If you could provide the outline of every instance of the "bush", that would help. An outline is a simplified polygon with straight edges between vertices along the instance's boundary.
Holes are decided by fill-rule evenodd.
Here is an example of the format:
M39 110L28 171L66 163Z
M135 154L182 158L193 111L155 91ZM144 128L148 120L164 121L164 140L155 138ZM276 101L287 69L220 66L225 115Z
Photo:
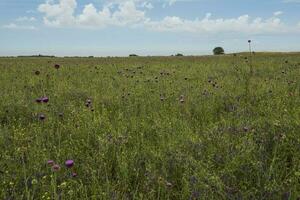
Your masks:
M183 56L183 54L179 53L174 56Z
M214 47L213 54L216 55L221 55L225 54L225 52L223 48L221 47L216 47L215 49Z

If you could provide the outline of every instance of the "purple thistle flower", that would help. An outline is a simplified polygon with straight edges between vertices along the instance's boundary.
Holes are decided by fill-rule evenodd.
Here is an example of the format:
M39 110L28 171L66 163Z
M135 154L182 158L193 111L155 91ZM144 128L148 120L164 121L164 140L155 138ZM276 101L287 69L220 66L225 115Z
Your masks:
M45 117L46 118L44 114L40 114L39 117L39 119L43 121L44 119L45 121Z
M59 171L60 170L60 166L57 164L56 164L52 166L52 170L55 171Z
M48 97L44 97L40 100L42 100L42 102L47 103L49 102L49 98Z
M59 64L55 64L54 66L57 70L58 68L59 70L60 66Z
M54 161L52 160L48 160L47 163L48 165L53 166L54 165Z
M72 177L77 177L78 174L75 172L73 172L72 175Z
M42 102L42 98L37 98L36 101L37 103L41 103Z
M69 168L73 167L74 163L74 161L72 160L68 160L65 162L65 166L68 168Z

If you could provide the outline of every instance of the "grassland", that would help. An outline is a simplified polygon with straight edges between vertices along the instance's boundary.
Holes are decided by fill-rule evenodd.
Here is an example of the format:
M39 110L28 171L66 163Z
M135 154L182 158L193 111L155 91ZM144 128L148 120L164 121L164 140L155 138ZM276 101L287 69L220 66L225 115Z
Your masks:
M251 60L248 54L221 56L193 57L143 57L121 58L0 58L0 199L10 200L21 199L171 199L298 199L300 195L300 54L256 54L252 56L253 73L249 73ZM37 103L35 99L48 96L49 103ZM74 160L74 166L66 168L65 161L70 159ZM59 70L55 68L54 64L60 64Z

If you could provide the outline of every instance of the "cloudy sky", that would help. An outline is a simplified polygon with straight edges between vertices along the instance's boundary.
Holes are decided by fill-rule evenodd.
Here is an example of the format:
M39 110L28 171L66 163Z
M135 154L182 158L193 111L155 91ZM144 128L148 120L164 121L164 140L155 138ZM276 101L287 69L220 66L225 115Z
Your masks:
M191 55L210 54L212 49L216 46L223 46L226 52L247 51L247 40L252 38L255 51L300 51L300 0L158 0L0 0L0 56L13 55L48 54L59 56L68 55L120 56L135 53L141 55L170 55L178 52Z

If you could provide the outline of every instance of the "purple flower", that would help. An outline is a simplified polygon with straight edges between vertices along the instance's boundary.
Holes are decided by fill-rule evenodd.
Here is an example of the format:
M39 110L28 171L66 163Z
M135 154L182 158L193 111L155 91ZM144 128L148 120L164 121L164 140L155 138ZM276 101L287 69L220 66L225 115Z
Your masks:
M57 164L56 164L52 166L52 170L55 171L59 171L60 170L60 166Z
M40 114L39 117L39 119L43 121L44 119L45 121L45 117L46 118L44 114Z
M48 160L47 163L48 165L53 166L54 165L54 161L52 160Z
M74 161L72 160L68 160L65 162L65 166L68 168L69 168L73 167L74 163Z
M37 98L36 101L37 103L41 103L42 102L42 98Z
M49 102L49 98L48 97L44 97L40 100L42 100L42 102L47 103Z
M72 175L72 177L77 177L78 174L75 172L73 172Z
M54 66L57 70L58 68L59 70L60 66L59 64L55 64Z

